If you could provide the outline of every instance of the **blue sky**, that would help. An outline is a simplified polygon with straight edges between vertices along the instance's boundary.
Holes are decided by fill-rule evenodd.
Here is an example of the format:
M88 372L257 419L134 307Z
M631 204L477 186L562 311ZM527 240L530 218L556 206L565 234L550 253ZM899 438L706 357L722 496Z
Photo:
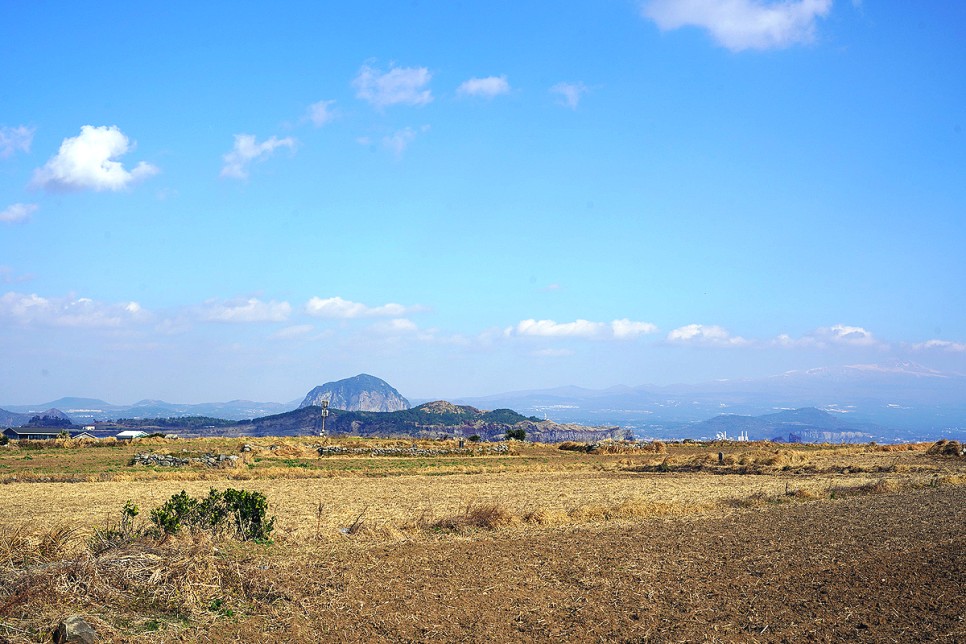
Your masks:
M410 398L454 397L569 384L594 387L764 376L793 369L905 359L943 370L966 372L966 4L946 2L699 0L449 3L419 2L139 3L2 3L0 20L0 403L32 403L67 395L94 396L119 404L152 397L178 402L297 399L316 384L365 372L383 377Z

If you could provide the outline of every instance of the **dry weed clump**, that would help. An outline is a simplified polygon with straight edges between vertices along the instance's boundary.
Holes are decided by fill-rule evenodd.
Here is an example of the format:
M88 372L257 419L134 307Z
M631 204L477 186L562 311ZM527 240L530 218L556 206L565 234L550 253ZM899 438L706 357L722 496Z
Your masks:
M628 499L615 504L585 504L572 509L567 512L568 518L575 522L600 521L608 521L621 519L657 517L686 513L685 508L679 504L663 502L657 502L640 499Z
M809 463L811 459L807 453L793 450L756 450L739 454L734 460L736 464L744 466L761 466L778 469L790 469L794 467L801 467Z
M694 504L687 506L678 503L654 501L642 499L626 499L617 503L583 503L571 508L543 507L516 512L504 504L497 502L467 504L460 512L442 519L427 520L425 516L407 524L404 529L465 534L481 530L495 530L529 525L547 527L643 518L661 517L707 511L711 504Z
M596 443L587 443L571 441L566 441L557 445L558 449L566 451L583 452L590 454L630 454L653 453L662 454L667 452L666 444L661 441L641 442L607 440Z
M844 485L830 486L828 491L829 497L833 499L841 497L887 494L893 494L904 490L913 485L910 482L894 478L880 478L876 480L861 484L848 486ZM933 481L929 485L936 486Z
M427 528L434 531L443 531L464 534L480 529L494 530L520 524L523 520L502 503L468 503L460 513L430 523Z
M33 565L44 564L54 561L68 553L73 545L79 541L77 530L66 526L60 526L39 532L31 531L24 526L12 528L3 525L0 529L0 562L11 569L15 569Z
M874 449L880 452L896 452L919 451L925 451L931 445L927 443L898 443L894 444L876 445Z
M114 447L118 445L118 441L112 437L100 439L59 437L59 438L39 440L34 439L11 441L10 446L17 449L27 451L35 451L51 449L73 449Z
M161 541L141 538L97 554L87 550L40 564L36 563L7 568L0 579L0 617L13 615L48 623L53 622L65 605L99 615L107 612L165 618L178 621L211 618L212 605L223 607L220 612L235 611L246 602L264 593L256 570L248 570L237 561L223 555L207 534L191 534Z
M122 616L125 622L133 615L150 617L156 628L165 620L182 623L231 616L252 600L272 600L275 591L263 581L263 575L237 543L230 541L225 531L193 530L172 531L151 529L134 521L138 508L129 502L125 505L120 523L94 529L92 535L85 540L75 528L58 527L44 531L24 526L0 531L0 619L13 616L39 633L61 617L64 605L88 614ZM254 515L259 495L226 489L226 504L238 496L238 516ZM110 627L104 635L112 637Z
M949 456L959 458L966 457L966 448L959 441L942 439L934 443L927 449L926 453L930 455Z

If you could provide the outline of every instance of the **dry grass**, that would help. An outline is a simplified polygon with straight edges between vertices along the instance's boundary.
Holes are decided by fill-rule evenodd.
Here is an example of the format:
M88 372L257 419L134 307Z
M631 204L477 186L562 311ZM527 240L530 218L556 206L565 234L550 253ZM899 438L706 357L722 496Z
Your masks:
M0 634L16 641L36 641L70 608L89 617L97 630L112 641L212 640L229 624L242 641L283 623L287 639L317 639L306 610L346 616L362 609L347 600L353 584L367 585L372 575L396 579L386 571L409 564L397 559L399 547L414 553L442 548L464 548L467 553L499 544L526 543L531 547L593 531L641 531L670 521L684 531L737 514L749 516L814 506L817 517L839 503L893 496L907 504L918 495L966 484L966 462L928 453L927 446L889 452L870 446L776 448L762 444L668 445L665 453L630 451L591 453L522 445L517 456L472 458L316 457L314 443L305 439L223 440L160 442L153 449L237 454L248 441L250 462L238 469L142 470L117 464L145 446L117 445L105 449L71 446L0 450L0 465L24 462L17 479L0 489L0 623L12 629ZM159 543L134 530L126 538L98 540L97 529L116 528L121 509L129 499L142 508L141 518L181 489L200 497L214 484L264 493L276 518L275 545L236 544L193 534ZM79 482L34 482L57 471L65 476L70 456L86 471ZM588 568L574 583L592 588L612 573ZM392 639L400 624L380 621L369 634L374 639ZM560 631L563 639L594 639L588 631ZM409 639L433 639L431 630L407 631ZM583 550L576 556L592 559L600 554ZM386 594L409 592L398 584ZM422 573L435 580L432 566ZM418 575L406 583L423 584Z

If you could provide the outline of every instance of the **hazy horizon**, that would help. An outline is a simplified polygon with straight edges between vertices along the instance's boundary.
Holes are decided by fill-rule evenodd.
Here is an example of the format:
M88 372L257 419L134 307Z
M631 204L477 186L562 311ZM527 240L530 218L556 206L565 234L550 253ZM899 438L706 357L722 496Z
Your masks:
M0 6L0 398L3 404L34 404L67 396L98 398L115 404L149 398L187 404L238 399L287 402L322 383L370 372L411 398L460 398L571 385L595 389L763 377L791 370L908 360L939 370L966 373L966 137L963 107L966 103L966 4L933 2L644 0L623 2L422 4L281 2L275 5L60 3L45 12L20 2Z

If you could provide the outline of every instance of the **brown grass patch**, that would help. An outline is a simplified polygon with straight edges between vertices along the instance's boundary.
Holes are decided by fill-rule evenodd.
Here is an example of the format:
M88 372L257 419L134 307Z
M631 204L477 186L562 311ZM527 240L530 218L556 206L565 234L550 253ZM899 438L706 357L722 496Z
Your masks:
M923 507L939 498L961 502L966 461L927 456L924 450L881 451L864 446L667 445L668 453L590 454L522 443L516 457L449 458L299 457L315 446L304 438L187 441L177 444L193 451L229 453L249 442L259 463L233 470L144 471L119 466L139 447L119 444L115 449L0 450L0 465L26 465L28 476L68 475L71 463L82 465L90 483L16 482L0 489L0 625L0 639L43 641L67 608L86 616L106 641L300 641L305 639L414 641L471 639L493 625L506 625L490 641L519 639L620 641L651 638L664 621L642 625L635 616L611 631L593 630L627 606L642 612L673 578L662 572L667 563L694 565L667 599L675 607L708 567L707 548L720 547L726 561L737 554L731 542L715 545L719 530L764 530L788 516L807 517L787 524L797 530L832 514L849 518L858 507L886 508L904 526L915 526ZM239 544L194 534L162 542L136 534L91 545L91 531L114 520L128 498L147 512L184 488L192 496L203 495L213 484L247 477L246 489L264 493L277 520L273 545ZM720 585L705 576L715 594L737 587L740 601L752 570L811 552L807 547L776 556L770 545ZM625 544L617 555L598 547L597 535L610 535ZM640 558L640 546L665 543L655 559ZM681 613L684 624L707 607L705 598ZM881 518L855 515L853 525L879 526ZM725 639L741 640L751 632L731 629ZM775 619L766 635L793 621ZM689 533L700 547L679 548ZM818 534L832 533L843 521L838 518ZM680 639L699 639L700 632L678 632ZM311 468L286 464L285 459L311 462ZM786 533L778 532L763 543L782 542ZM465 630L443 633L458 620ZM491 607L506 598L505 613ZM717 465L720 450L730 464ZM821 560L808 570L826 570ZM666 620L665 607L654 620Z

